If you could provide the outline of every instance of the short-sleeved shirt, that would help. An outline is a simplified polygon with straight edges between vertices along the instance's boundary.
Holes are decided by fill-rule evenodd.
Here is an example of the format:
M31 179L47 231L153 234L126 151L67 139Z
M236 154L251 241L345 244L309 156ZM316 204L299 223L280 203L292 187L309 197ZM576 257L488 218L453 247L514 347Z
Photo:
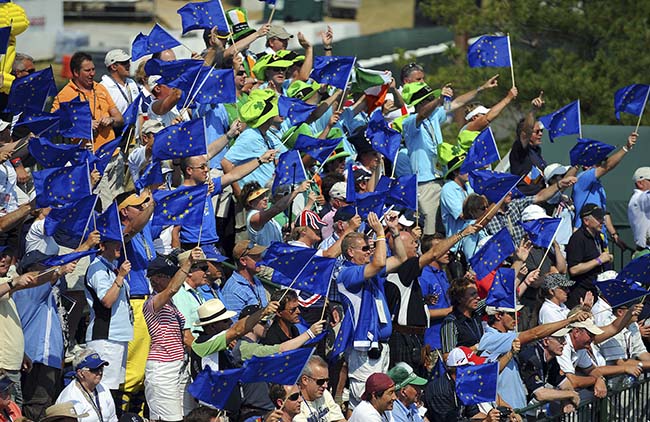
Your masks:
M156 252L151 231L151 223L149 221L141 231L133 236L125 245L126 251L126 255L131 265L131 270L129 273L129 279L130 293L131 297L138 296L149 295L151 292L150 282L146 276L146 272L149 264L156 256ZM124 259L124 257L120 257L120 264Z
M198 243L200 234L200 242L203 244L210 244L217 243L219 239L216 228L216 219L212 200L208 197L204 205L204 211L202 221L202 228L197 225L191 225L185 224L181 225L180 240L183 243ZM219 194L222 192L221 177L212 178L214 185L214 190L211 194L212 197Z
M542 157L541 147L529 145L525 149L520 140L516 139L513 143L509 156L510 169L510 173L520 176L528 174L531 170L535 165L542 173L546 166L546 163ZM528 196L535 195L545 187L543 177L539 177L538 183L527 184L523 179L516 187L524 194Z
M422 272L419 263L419 257L414 257L409 259L399 266L396 272L388 275L384 286L386 298L393 322L403 326L408 326L427 327L427 314L422 291L418 278Z
M300 413L294 417L293 422L333 422L345 419L340 407L334 400L330 392L326 389L323 393L323 396L313 401L302 400Z
M0 297L0 368L8 370L18 371L21 367L24 354L24 338L20 318L13 299L10 294L6 294ZM0 279L0 285L12 280L8 277L4 277Z
M117 108L107 89L102 85L94 81L92 90L81 89L71 81L56 95L52 107L52 111L58 110L60 102L69 102L77 98L81 101L88 102L93 120L99 120L105 117L110 117L109 111L114 108ZM116 138L112 126L100 126L94 136L94 149L98 148Z
M585 204L592 203L606 210L606 192L601 182L596 176L596 168L592 168L579 174L572 190L572 196L575 207L575 215L576 215L574 223L575 227L578 228L582 226L582 221L580 217L580 211Z
M277 345L289 340L295 338L301 334L295 324L289 324L290 336L287 336L282 329L278 320L278 316L274 321L267 331L266 335L263 341L264 345Z
M440 309L447 308L451 306L448 295L449 283L445 272L430 265L423 269L422 273L419 280L424 300L428 309ZM440 331L444 318L438 318L436 319L430 319L429 327L425 330L424 342L434 350L441 349Z
M532 400L535 391L548 385L553 387L557 387L563 382L564 378L560 373L560 368L555 357L548 361L546 361L543 347L541 342L535 342L524 346L516 357L520 370L521 377L527 390L528 400Z
M463 229L467 222L461 218L463 203L471 191L468 186L462 187L452 180L446 182L441 191L440 198L440 207L442 219L446 232L446 236L449 237L457 233ZM451 249L454 251L459 247L456 245Z
M89 265L86 275L86 284L85 295L90 311L90 321L86 334L86 342L100 339L125 342L133 339L133 319L131 307L129 301L129 288L128 278L124 279L116 300L110 308L106 308L101 302L116 280L117 274L117 261L110 262L102 256L97 256Z
M643 191L639 189L635 189L633 194L629 201L627 211L628 219L634 235L634 240L637 247L644 248L650 246L650 191Z
M534 197L528 196L528 197L512 199L510 203L507 204L504 212L499 211L494 217L486 226L487 232L491 235L495 234L504 227L507 227L515 245L518 245L525 233L524 229L518 223L521 219L521 215L526 207L534 203Z
M268 149L277 149L281 154L287 150L281 142L276 142L274 138L269 136L264 137L258 129L249 127L241 133L224 157L236 166L243 164L251 160L256 159L263 155ZM275 164L271 162L262 164L252 172L242 178L238 181L240 188L252 181L257 181L261 186L265 186L269 180L274 176Z
M106 88L114 103L118 110L123 114L131 103L136 99L139 94L139 89L135 81L130 78L126 78L124 86L119 83L109 75L103 75L100 84Z
M639 355L647 351L640 333L638 324L634 321L614 336L599 345L600 352L607 361L615 361L619 359L638 359Z
M174 304L170 301L160 308L157 312L154 310L153 299L156 295L151 295L145 302L143 306L143 313L149 334L151 338L151 344L148 357L148 360L163 362L170 362L183 360L185 354L183 340L183 331L185 324L185 319L183 315Z
M564 303L559 305L555 303L548 299L545 299L540 309L538 319L540 324L544 324L561 321L561 320L566 319L569 312L569 310Z
M417 125L417 114L412 114L403 120L403 135L406 146L409 152L410 163L413 170L417 170L418 176L418 182L428 182L441 177L441 172L436 168L438 157L437 146L443 142L441 126L446 120L447 114L441 105L427 118Z
M255 243L262 246L268 246L275 241L282 242L282 229L279 223L274 219L272 219L267 222L258 230L253 228L250 222L252 217L260 212L259 210L249 210L246 219L246 225L249 239Z
M598 258L605 249L604 240L601 233L598 233L595 238L585 227L581 227L572 235L565 249L567 257L567 264L569 268L582 263ZM611 261L595 267L589 271L578 275L573 275L572 279L576 281L575 287L579 286L588 290L595 291L596 289L593 283L601 272L612 269Z
M224 285L221 291L226 309L235 312L238 316L232 317L233 321L236 321L239 314L244 307L251 305L259 305L261 308L267 306L268 302L265 290L260 280L253 276L254 286L238 272L234 271Z
M565 335L566 343L563 349L562 355L556 358L560 368L565 374L575 374L577 368L585 369L591 367L593 363L586 350L583 349L576 351L573 345L569 334Z
M88 397L80 385L77 381L73 381L65 387L56 400L56 404L67 402L72 402L77 414L88 414L87 417L76 419L80 422L117 422L118 420L116 413L115 405L110 392L101 382L96 386L96 390L97 394L92 396L95 403L91 403ZM98 418L101 413L102 419ZM99 406L95 405L99 402Z
M202 331L202 328L193 324L198 321L198 309L205 301L202 294L198 290L193 288L186 282L184 282L180 289L172 298L173 303L182 314L185 319L185 322L183 328L186 329L198 331Z
M393 409L391 412L393 422L422 422L422 418L419 413L416 405L412 404L408 407L404 406L404 404L399 400L395 400L393 404Z
M230 120L227 110L224 104L217 104L213 105L209 104L202 104L198 106L197 111L198 116L203 117L205 122L205 132L208 143L219 138L229 130ZM210 168L222 170L221 161L230 147L226 146L210 160Z

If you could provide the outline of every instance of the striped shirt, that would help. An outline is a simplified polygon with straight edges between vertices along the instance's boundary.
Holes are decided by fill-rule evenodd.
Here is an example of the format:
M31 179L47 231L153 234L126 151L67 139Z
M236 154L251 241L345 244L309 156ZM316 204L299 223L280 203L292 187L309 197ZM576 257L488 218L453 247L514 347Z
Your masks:
M184 355L183 336L182 331L185 323L185 319L182 314L171 301L165 304L162 308L155 312L153 306L153 296L150 296L146 301L143 307L143 313L151 339L151 343L148 360L163 362L170 362L184 360Z

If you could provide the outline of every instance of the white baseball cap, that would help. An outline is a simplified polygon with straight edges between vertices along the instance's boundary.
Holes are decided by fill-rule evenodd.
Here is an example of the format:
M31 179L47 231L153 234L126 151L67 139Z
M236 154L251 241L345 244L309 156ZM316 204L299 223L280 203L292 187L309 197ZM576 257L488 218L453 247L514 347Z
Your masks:
M479 105L467 114L465 118L466 121L470 121L473 117L479 114L487 114L490 110L490 108L486 108L485 106Z
M570 168L569 166L564 166L558 163L553 163L546 166L543 172L545 181L548 183L551 178L557 175L563 175L567 173Z
M641 167L637 169L636 170L633 175L633 182L637 182L641 180L650 180L650 167Z
M121 62L129 62L132 57L123 50L119 49L111 50L106 54L104 64L108 67L113 64Z

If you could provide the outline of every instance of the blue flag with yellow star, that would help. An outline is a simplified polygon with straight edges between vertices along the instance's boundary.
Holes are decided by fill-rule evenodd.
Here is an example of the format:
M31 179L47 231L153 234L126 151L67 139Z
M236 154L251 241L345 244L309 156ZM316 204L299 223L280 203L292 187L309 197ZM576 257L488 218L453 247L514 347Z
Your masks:
M401 133L389 127L384 117L380 108L378 108L371 114L365 134L365 136L370 142L373 149L379 152L392 162L395 161L401 142Z
M384 205L387 198L387 191L374 191L376 192L364 193L357 193L354 205L358 215L365 220L370 212L374 212L380 219L383 214Z
M316 255L317 249L289 245L281 242L274 242L267 249L263 259L256 265L264 265L274 269L272 279L274 283L293 288L306 291L313 294L326 295L336 259Z
M203 67L203 60L187 59L182 59L171 61L165 61L158 59L149 59L145 65L145 71L147 75L159 75L162 77L157 83L168 84L188 74L195 75L198 70Z
M491 128L489 126L478 134L472 143L465 159L461 165L460 170L461 173L469 173L470 171L480 169L493 163L501 160Z
M515 292L515 282L516 276L515 271L511 268L504 268L502 267L497 270L486 299L486 305L501 308L516 309Z
M15 124L15 128L25 126L33 133L37 136L44 136L48 138L52 138L60 135L59 130L59 126L60 118L58 113L37 112L31 111L27 111L20 115L20 120Z
M614 105L616 118L620 121L620 113L624 112L638 116L642 114L650 92L650 85L642 84L633 84L617 90L614 96Z
M281 186L291 184L291 185L300 183L307 180L307 175L302 162L299 151L295 150L290 150L280 154L274 173L274 177L272 187L272 193L275 193L276 189Z
M460 400L465 406L476 405L482 403L496 401L497 395L497 386L499 363L493 362L480 365L469 365L458 367L456 371L456 392Z
M327 360L331 363L336 362L340 356L344 354L347 349L352 345L354 330L354 325L352 319L353 310L347 307L338 333L335 338L333 347Z
M153 197L156 204L152 222L152 226L156 227L175 226L194 226L198 227L202 225L203 216L207 194L208 184L203 184L194 186L181 186L171 191L158 190L153 193Z
M97 249L85 250L87 251L74 252L66 254L53 257L42 261L42 264L49 267L66 265L67 264L80 259L87 256L92 256L101 252Z
M520 180L520 176L509 174L496 172L488 170L473 170L469 172L469 183L475 193L486 196L489 201L493 203L497 203L511 191L513 198L523 196L519 190L515 188Z
M508 36L493 36L483 35L468 48L467 58L470 67L511 67L510 49Z
M60 207L79 200L87 196L91 195L91 190L88 167L85 163L76 166L60 167L47 169L36 171L32 173L36 195L36 204L38 208L50 207Z
M348 160L346 164L346 196L345 201L348 203L354 203L356 200L356 190L354 174L353 166L354 164L352 160Z
M635 282L630 282L618 279L611 279L613 280L599 281L595 282L596 287L598 288L601 294L613 309L619 306L639 299L649 294L650 292L639 284Z
M73 203L60 208L52 208L44 220L44 231L47 236L54 236L58 229L63 231L69 235L80 239L85 236L85 233L93 231L88 229L88 224L92 215L97 199L97 195L90 195Z
M55 144L44 138L35 137L30 139L28 143L28 149L32 157L44 168L62 167L69 163L72 165L79 165L91 159L91 152L84 148L79 144Z
M282 385L292 385L296 383L309 359L315 350L314 348L301 348L262 357L254 356L245 362L244 369L241 379L242 382L247 383L259 382L276 383Z
M124 124L124 128L122 134L128 129L130 125L135 124L140 113L140 108L142 104L144 97L142 91L133 101L127 108L123 114Z
M385 201L386 205L394 205L412 210L417 210L417 176L415 175L408 175L399 177L391 181L390 187L388 191L388 195Z
M331 154L336 148L342 140L343 138L320 139L308 136L309 135L300 134L296 140L294 145L294 149L299 151L302 153L310 155L314 160L320 163L324 163Z
M91 162L92 168L98 169L99 173L103 175L106 168L113 157L116 150L119 146L122 141L122 135L109 142L104 144L95 150L95 157Z
M188 391L193 397L218 409L224 409L232 393L236 388L239 395L239 380L244 372L244 368L239 368L214 371L208 365L200 372L192 383L188 387Z
M201 104L234 103L237 101L234 80L234 73L233 69L217 69L205 66L196 69L192 69L184 74L179 78L166 84L167 86L177 88L184 92L178 104L187 104L191 101Z
M542 248L548 248L554 239L557 230L561 222L562 218L540 218L542 219L533 220L519 223L526 233L530 241L535 245Z
M179 46L182 44L170 34L166 30L156 23L147 36L141 33L137 35L132 44L131 53L131 60L135 61L147 55L156 53Z
M203 155L207 153L207 149L205 133L205 127L203 117L186 122L182 122L165 128L154 135L154 141L152 149L152 156L154 160L164 160Z
M515 246L511 236L506 227L504 227L487 241L469 260L472 268L476 274L479 280L484 278L501 264L504 260L515 252Z
M61 102L60 107L56 112L60 115L59 128L61 136L71 138L78 138L90 140L93 139L92 118L89 102L85 101L80 101L78 97L68 102Z
M121 225L117 203L114 201L109 207L105 209L103 213L99 215L95 218L96 229L99 231L101 240L102 242L110 240L122 242L123 238L122 227Z
M646 254L631 261L622 269L617 278L631 282L638 282L645 285L650 285L650 254Z
M190 31L199 29L210 30L216 26L221 31L228 32L229 29L225 14L220 0L213 0L202 2L194 2L188 3L176 11L181 16L182 24L182 33L185 34Z
M41 112L43 109L49 96L55 95L57 90L53 74L52 66L35 72L25 77L14 80L11 85L6 111L15 114L27 111Z
M146 187L164 183L164 178L162 172L162 163L159 161L153 161L145 168L140 177L134 184L136 189L139 193Z
M569 151L571 166L581 165L586 166L590 166L598 164L605 160L610 153L616 149L616 147L596 140L585 138L578 138L575 146Z
M577 100L547 115L540 117L539 120L548 131L550 141L553 142L555 138L562 136L581 133L580 106L579 100Z
M324 84L331 85L341 89L345 89L348 82L356 60L356 57L350 56L316 56L314 59L313 69L310 75L311 78L317 82Z
M11 32L11 26L7 26L5 27L0 27L0 54L6 54L10 38Z
M292 125L298 125L306 121L309 117L316 109L317 105L308 104L300 99L288 97L283 95L279 97L278 104L279 115L289 120Z

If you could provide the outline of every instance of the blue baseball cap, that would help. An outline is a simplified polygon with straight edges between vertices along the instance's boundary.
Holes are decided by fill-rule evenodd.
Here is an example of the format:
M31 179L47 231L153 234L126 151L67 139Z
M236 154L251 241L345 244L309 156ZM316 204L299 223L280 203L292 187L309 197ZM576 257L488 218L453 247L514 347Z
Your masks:
M87 369L91 370L96 369L103 366L108 366L110 363L102 359L98 353L92 353L84 358L76 367L75 370L83 369Z
M14 383L13 382L8 376L4 375L5 376L0 377L0 392L4 392L10 388Z
M214 244L210 244L206 245L201 245L201 248L205 255L207 261L221 262L225 261L227 258L220 253L217 249Z

